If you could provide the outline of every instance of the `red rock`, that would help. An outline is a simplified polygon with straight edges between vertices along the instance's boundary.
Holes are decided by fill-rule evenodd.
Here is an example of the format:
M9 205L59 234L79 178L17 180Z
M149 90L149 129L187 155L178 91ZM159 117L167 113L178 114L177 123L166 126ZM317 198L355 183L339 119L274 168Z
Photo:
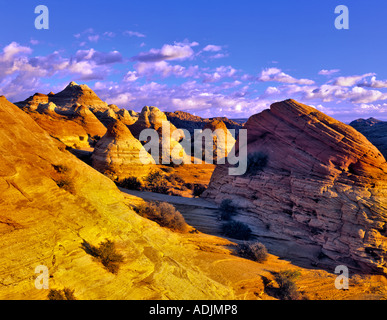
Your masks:
M271 108L251 117L243 127L247 130L248 154L260 153L267 156L267 165L261 170L241 176L228 176L227 165L220 165L215 169L208 190L202 195L218 202L229 197L246 211L242 216L256 233L278 239L288 239L284 247L298 244L312 248L308 257L318 264L336 265L342 263L368 271L386 272L387 240L386 236L387 208L387 165L384 156L365 137L353 128L325 115L314 108L298 103L294 99L272 104ZM307 256L306 252L298 252L300 256ZM324 254L331 259L320 259Z

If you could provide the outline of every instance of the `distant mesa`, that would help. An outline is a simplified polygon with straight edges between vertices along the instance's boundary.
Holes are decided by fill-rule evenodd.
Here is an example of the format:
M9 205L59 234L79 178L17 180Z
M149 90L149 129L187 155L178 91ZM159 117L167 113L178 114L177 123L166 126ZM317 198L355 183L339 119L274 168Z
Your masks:
M235 136L238 136L239 129L243 127L244 122L239 123L225 117L205 118L193 115L187 112L181 111L176 111L174 112L165 112L168 120L178 128L184 128L188 130L192 137L195 129L203 129L206 124L214 120L223 121L228 129L235 129Z
M245 213L241 217L253 230L255 234L275 252L301 260L306 259L316 266L333 268L339 264L369 272L386 272L387 244L386 226L387 220L387 163L382 154L360 133L353 128L327 116L314 108L304 105L293 100L288 100L270 105L270 109L250 117L244 127L247 131L247 173L242 176L228 176L227 165L217 165L208 188L202 196L220 203L224 199L230 199Z
M371 143L377 147L387 160L387 122L383 121L373 118L367 119L358 119L350 123L350 125L365 136Z

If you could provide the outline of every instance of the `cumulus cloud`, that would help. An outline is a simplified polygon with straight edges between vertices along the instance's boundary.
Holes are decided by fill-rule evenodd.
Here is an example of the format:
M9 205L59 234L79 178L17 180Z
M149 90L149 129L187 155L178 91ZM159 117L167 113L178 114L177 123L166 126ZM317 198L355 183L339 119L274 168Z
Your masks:
M193 44L178 43L173 44L175 45L164 44L161 49L152 49L147 52L142 52L131 58L135 61L146 62L157 62L167 60L184 60L190 58L194 56L194 52L192 48Z
M31 56L33 51L30 47L23 46L15 42L13 42L3 48L3 50L0 54L0 86L0 92L5 95L10 99L17 99L25 97L26 93L43 89L49 87L41 82L46 78L55 76L62 78L66 76L70 76L76 80L88 80L105 79L111 72L110 65L122 62L122 56L118 51L106 52L100 52L93 49L85 50L78 50L73 57L64 57L61 52L55 51L47 55L41 56Z
M190 77L194 78L198 76L199 68L198 66L194 66L186 67L179 65L172 65L165 61L160 61L156 62L139 62L134 65L138 75L146 77L149 79L155 76L160 76L164 78L172 76L179 77L183 78Z
M307 85L314 84L314 80L304 79L297 79L285 73L280 69L276 68L266 68L258 75L257 80L263 82L277 82L293 84L302 84Z
M221 67L217 67L213 73L204 73L203 76L204 77L203 82L216 82L224 79L227 78L233 77L236 74L237 70L230 66L219 66Z
M378 88L387 88L387 80L376 80L376 78L374 75L370 80L369 82L365 80L359 83L357 83L357 86L361 87Z
M75 55L75 59L78 61L89 60L87 61L92 61L97 65L102 65L115 63L122 62L123 58L121 53L117 51L113 51L105 53L105 52L96 51L95 49L91 48L92 49L84 50L78 50Z
M339 86L346 87L350 87L355 85L365 78L371 76L376 75L373 73L369 73L361 75L345 76L339 77L334 80L333 84Z

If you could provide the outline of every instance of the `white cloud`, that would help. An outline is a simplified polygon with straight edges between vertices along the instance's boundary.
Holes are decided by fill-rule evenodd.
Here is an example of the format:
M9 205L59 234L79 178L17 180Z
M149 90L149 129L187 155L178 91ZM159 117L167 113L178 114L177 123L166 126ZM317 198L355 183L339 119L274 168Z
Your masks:
M318 74L320 75L324 75L329 76L336 73L340 72L340 69L331 69L329 70L323 69L319 71Z
M293 84L298 84L309 85L314 84L314 81L307 79L297 79L281 71L280 69L276 68L267 68L262 71L259 75L257 79L258 81L265 82L277 82Z
M357 86L362 87L379 88L387 88L387 80L376 80L376 78L374 75L372 78L371 76L370 82L367 82L365 79L364 81L357 84Z
M164 44L161 49L152 49L147 52L142 52L132 58L132 60L143 62L157 62L167 60L184 60L190 58L194 56L194 52L192 48L191 49L192 44L176 43L174 45Z
M135 31L126 30L128 31L124 31L123 34L126 35L130 36L131 37L135 37L142 38L146 37L146 35L142 33Z
M344 76L336 78L333 83L335 85L345 87L350 87L355 85L360 82L360 81L366 77L376 75L373 73L369 73L362 75Z
M208 45L202 49L204 50L202 51L209 52L207 51L213 52L217 52L222 50L222 47L217 45Z

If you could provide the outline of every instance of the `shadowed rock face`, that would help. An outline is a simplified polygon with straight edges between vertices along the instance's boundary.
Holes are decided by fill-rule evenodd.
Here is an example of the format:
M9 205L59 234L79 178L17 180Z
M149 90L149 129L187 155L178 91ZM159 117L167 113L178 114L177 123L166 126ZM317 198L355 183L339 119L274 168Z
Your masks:
M110 124L106 133L98 142L95 147L92 157L92 165L94 168L108 176L114 180L121 180L127 177L132 176L141 177L147 175L152 168L154 161L150 154L147 153L142 145L131 133L127 126L120 121L116 121L115 123ZM144 165L140 158L149 163L149 165Z
M365 137L353 128L327 116L315 109L292 100L288 100L271 105L270 109L250 117L244 128L248 130L247 150L250 156L259 153L266 156L267 165L243 176L228 176L227 165L218 165L214 172L209 187L202 196L220 202L228 197L245 210L240 219L249 224L255 233L270 238L283 240L282 244L285 249L293 244L301 244L305 251L296 253L322 265L336 265L340 263L367 271L387 272L385 261L387 253L386 223L387 219L387 165L384 156Z
M350 123L351 126L361 133L374 145L381 151L385 158L387 158L387 122L385 121L378 120L374 118L367 119L359 119L354 121Z

